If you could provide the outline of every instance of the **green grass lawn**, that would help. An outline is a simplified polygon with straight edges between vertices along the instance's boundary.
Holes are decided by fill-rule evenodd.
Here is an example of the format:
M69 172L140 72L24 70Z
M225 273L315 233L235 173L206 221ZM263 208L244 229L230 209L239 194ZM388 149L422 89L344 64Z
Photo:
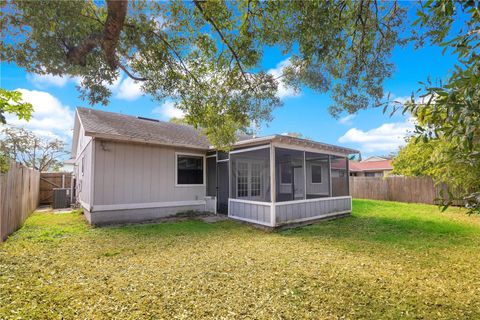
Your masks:
M189 221L102 228L89 228L79 213L63 214L36 213L31 216L22 228L0 246L0 319L92 318L169 318L192 319L199 318L300 319L367 318L480 319L480 216L468 216L459 209L451 209L442 214L435 206L361 200L353 200L353 216L280 232L267 232L231 221L208 224L198 221Z

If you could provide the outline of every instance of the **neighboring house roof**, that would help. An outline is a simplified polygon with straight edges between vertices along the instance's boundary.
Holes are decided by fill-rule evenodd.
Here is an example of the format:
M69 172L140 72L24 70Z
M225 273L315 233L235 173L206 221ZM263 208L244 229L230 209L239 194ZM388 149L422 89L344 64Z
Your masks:
M361 161L361 162L349 160L349 165L350 171L354 172L369 171L378 171L393 170L392 161L393 160L369 161Z
M378 161L389 160L388 158L377 156L372 156L368 157L368 158L361 161L362 162Z
M197 130L190 126L137 117L87 108L79 108L77 110L78 118L84 129L86 136L90 136L108 139L170 145L207 150L212 148L206 136L199 130ZM359 153L359 151L352 149L318 142L311 140L281 135L274 135L262 137L255 137L243 134L237 136L238 142L233 146L238 148L263 144L275 141L291 145L297 145L307 147L321 151L329 151L344 155Z

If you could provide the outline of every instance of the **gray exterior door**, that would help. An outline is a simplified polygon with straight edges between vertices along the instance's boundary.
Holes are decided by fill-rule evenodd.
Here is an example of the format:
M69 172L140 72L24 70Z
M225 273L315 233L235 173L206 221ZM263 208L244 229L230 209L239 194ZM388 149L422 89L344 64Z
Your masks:
M229 187L229 161L224 161L222 162L217 162L217 212L223 214L228 214L228 209Z

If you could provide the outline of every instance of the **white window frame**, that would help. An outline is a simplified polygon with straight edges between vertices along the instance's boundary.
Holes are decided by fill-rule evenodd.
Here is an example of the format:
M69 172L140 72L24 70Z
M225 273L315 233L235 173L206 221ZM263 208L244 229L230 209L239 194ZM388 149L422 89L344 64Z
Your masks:
M247 199L251 200L256 199L262 199L263 193L263 192L262 188L264 183L263 180L264 178L262 172L262 167L263 163L262 161L248 160L237 160L236 170L238 170L238 164L242 163L247 165L247 196L239 196L238 179L238 171L235 175L236 197L236 199ZM252 191L252 164L254 163L260 165L260 194L257 196L253 196L251 195Z
M206 158L205 154L194 153L182 152L175 152L174 164L175 170L175 187L205 187L206 185ZM202 162L203 177L202 184L178 184L178 157L180 156L184 156L188 157L189 156L200 157L203 159Z
M319 164L312 164L314 163L310 164L310 172L311 184L314 185L318 185L323 184L324 179L323 174L323 166ZM322 182L313 182L313 169L314 165L316 167L320 167L321 181Z

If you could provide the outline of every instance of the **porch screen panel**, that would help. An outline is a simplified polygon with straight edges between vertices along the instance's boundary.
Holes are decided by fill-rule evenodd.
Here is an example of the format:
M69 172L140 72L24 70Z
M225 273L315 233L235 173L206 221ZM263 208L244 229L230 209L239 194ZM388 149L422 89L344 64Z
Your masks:
M280 148L275 148L276 196L276 201L279 202L305 199L305 181L304 158L304 151Z
M349 196L349 184L348 186L349 180L347 166L347 158L343 157L335 156L331 156L332 193L332 197L343 196Z
M271 202L270 191L270 149L268 148L261 149L230 154L230 168L231 172L230 185L230 197L234 199L238 199L254 201Z
M330 181L329 158L327 154L307 152L305 153L306 167L306 198L309 199L321 198L330 196Z
M216 196L217 178L216 165L216 157L208 157L206 161L207 161L207 170L206 174L207 178L207 186L206 195L209 196Z

